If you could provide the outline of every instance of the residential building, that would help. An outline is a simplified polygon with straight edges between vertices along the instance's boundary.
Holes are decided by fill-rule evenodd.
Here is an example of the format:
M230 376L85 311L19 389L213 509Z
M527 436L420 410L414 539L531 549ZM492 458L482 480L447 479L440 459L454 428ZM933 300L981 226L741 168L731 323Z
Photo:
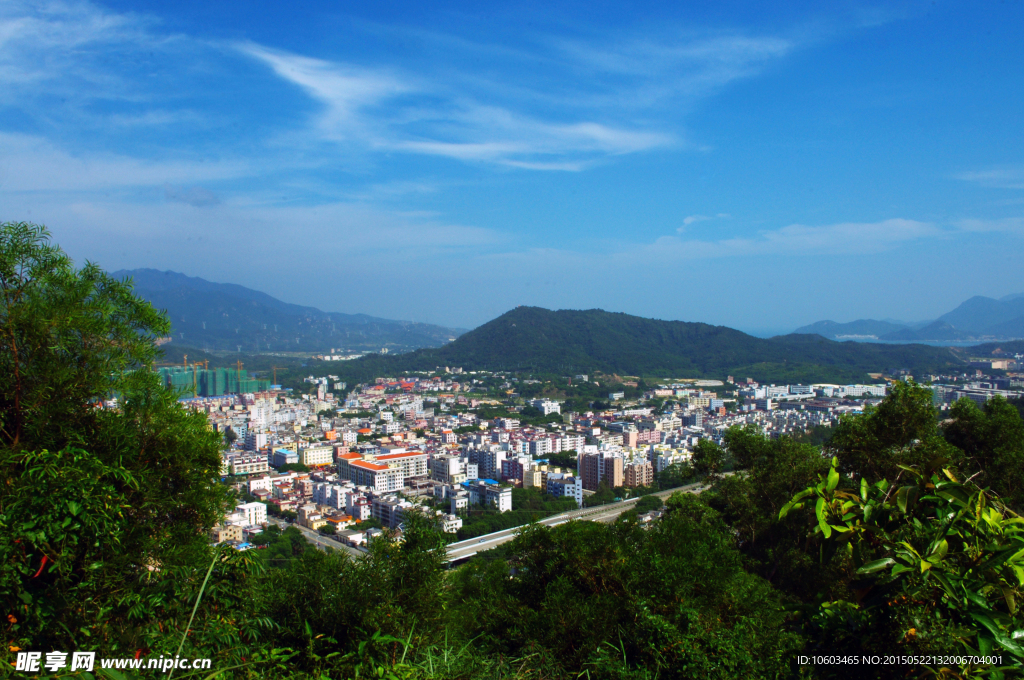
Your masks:
M643 461L641 462L634 462L625 466L623 477L623 486L630 488L641 486L651 486L654 481L654 467L650 461Z
M289 464L296 464L300 461L297 452L286 449L275 449L272 456L272 465L275 467L280 467Z
M334 447L331 445L312 445L300 449L298 456L302 465L309 467L328 465L333 464L334 452Z
M390 453L379 455L375 457L375 462L393 467L398 467L402 472L403 477L416 477L428 475L428 458L427 454L419 451L401 451L403 452Z
M562 473L547 473L546 488L547 493L557 497L570 497L576 500L578 507L582 507L583 503L583 489L582 478Z
M339 476L343 479L350 480L355 486L365 486L377 493L387 493L401 490L404 486L404 476L402 468L398 465L392 466L363 459L359 454L350 453L339 457L337 464Z
M235 542L239 543L243 541L243 528L239 525L223 525L212 528L210 532L210 539L216 543L225 542Z
M583 488L589 490L598 490L602 481L606 482L609 487L615 488L623 485L623 458L600 451L596 453L586 453L579 456L579 472L582 479Z
M537 399L530 402L531 406L540 410L543 414L545 416L555 413L560 413L561 403L546 399Z
M267 505L257 502L241 504L236 506L235 511L243 516L247 525L256 525L265 524L267 520Z

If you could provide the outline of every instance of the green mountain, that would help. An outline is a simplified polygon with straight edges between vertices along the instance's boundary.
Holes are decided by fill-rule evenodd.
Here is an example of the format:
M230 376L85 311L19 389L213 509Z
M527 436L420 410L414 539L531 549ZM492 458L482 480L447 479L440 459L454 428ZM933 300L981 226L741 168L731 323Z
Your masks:
M328 313L315 308L286 303L264 293L234 284L216 283L174 272L149 269L113 271L116 278L132 277L136 294L168 312L172 325L171 343L205 350L240 350L251 353L293 351L328 352L332 349L343 351L378 351L385 346L392 352L401 352L423 347L437 347L450 341L466 331L420 323L383 319L361 314Z
M519 307L459 337L456 341L438 349L425 349L395 357L371 356L331 370L341 370L354 380L409 370L431 370L439 366L458 366L465 369L512 370L559 373L603 371L623 375L657 375L683 377L724 377L729 374L771 381L867 380L867 373L905 369L935 371L964 364L959 354L950 349L915 345L892 345L834 342L818 335L795 334L763 340L730 328L699 323L655 320L600 310L549 310L533 307Z
M821 321L797 329L794 333L799 334L816 334L831 339L855 339L870 338L874 339L887 334L907 329L906 325L885 321L869 319L862 319L851 322L842 323L829 320Z

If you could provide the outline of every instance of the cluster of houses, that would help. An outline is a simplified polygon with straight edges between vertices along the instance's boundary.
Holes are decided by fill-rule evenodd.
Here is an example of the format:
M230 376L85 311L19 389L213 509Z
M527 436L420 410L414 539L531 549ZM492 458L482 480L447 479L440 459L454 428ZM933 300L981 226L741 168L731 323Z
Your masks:
M458 532L466 509L478 504L502 513L512 509L511 487L536 488L557 497L573 498L579 506L604 484L611 488L652 486L658 473L688 460L695 444L706 437L718 441L732 425L755 424L773 437L830 423L843 411L860 407L842 403L843 395L885 395L885 385L833 386L763 386L749 380L741 384L734 400L703 388L722 385L716 381L666 385L647 392L645 399L668 399L671 407L626 406L595 412L561 414L561 402L543 398L525 403L549 418L536 427L515 416L479 418L475 410L500 403L471 395L478 381L473 378L382 378L354 390L341 402L333 393L346 387L333 376L307 379L317 392L296 397L284 390L189 400L191 407L206 412L214 428L235 433L233 444L223 457L222 475L235 481L258 505L296 513L297 522L311 529L331 532L356 546L369 538L358 526L369 519L386 528L398 530L411 513L428 513L445 532ZM259 529L248 504L240 505L220 530L241 541Z

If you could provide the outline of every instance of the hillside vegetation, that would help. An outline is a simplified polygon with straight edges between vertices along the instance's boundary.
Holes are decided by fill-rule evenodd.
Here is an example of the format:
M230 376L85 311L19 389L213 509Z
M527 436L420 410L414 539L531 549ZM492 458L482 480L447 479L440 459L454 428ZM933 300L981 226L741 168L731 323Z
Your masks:
M402 540L379 539L362 559L310 549L293 532L268 536L269 550L242 552L208 543L207 531L235 499L218 483L219 441L202 416L183 409L146 368L157 353L149 338L166 332L168 320L92 264L77 270L40 226L0 223L0 604L4 621L1 661L11 668L19 651L95 651L98 658L211 658L211 670L175 672L173 678L274 678L522 679L945 678L1021 678L1024 582L1024 425L1015 406L996 398L982 410L962 400L940 422L927 389L901 382L878 407L841 421L822 448L741 428L728 431L724 449L706 439L696 448L692 470L710 489L701 495L673 494L662 518L644 527L628 516L613 525L575 521L553 528L529 525L506 548L446 570L444 538L425 518L409 517ZM808 655L925 657L919 664L800 664ZM118 408L95 407L116 391Z
M408 370L432 370L438 366L459 366L466 369L515 370L569 374L599 370L611 374L721 378L729 374L775 382L848 381L868 381L867 373L903 369L937 371L963 365L961 358L950 349L915 345L886 345L834 342L817 335L789 335L763 340L726 327L678 321L664 321L599 310L549 310L533 307L519 307L459 337L456 341L438 349L425 349L396 357L372 356L331 368L356 380Z

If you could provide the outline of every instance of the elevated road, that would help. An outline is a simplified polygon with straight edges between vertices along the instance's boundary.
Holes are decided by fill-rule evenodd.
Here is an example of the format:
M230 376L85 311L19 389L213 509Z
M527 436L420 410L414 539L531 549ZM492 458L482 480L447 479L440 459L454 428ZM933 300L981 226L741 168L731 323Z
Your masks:
M633 508L639 498L634 498L623 501L590 508L583 508L555 515L539 520L538 524L551 527L575 520L597 521L607 523L613 522L623 513ZM448 562L454 562L466 559L480 552L492 549L512 540L517 532L523 526L519 526L454 543L448 545ZM362 558L367 552L349 546L331 537L322 535L296 523L288 523L275 518L267 518L271 522L278 525L282 530L290 526L300 531L308 541L321 550L329 548L342 551L354 558ZM677 492L690 493L701 493L706 487L699 483L657 492L652 495L665 499Z
M365 553L331 537L319 533L297 523L289 523L273 517L268 517L268 521L275 524L283 530L289 527L293 527L299 531L307 540L321 550L326 551L328 548L348 553L351 557L361 558Z
M556 526L574 520L581 520L605 522L612 522L620 515L633 507L640 498L634 498L619 502L590 508L584 508L541 519L536 523L547 526ZM466 559L476 554L496 547L512 540L520 527L516 527L453 543L448 545L448 561L453 562ZM690 493L700 493L705 487L701 484L697 483L662 491L652 494L664 499L677 492Z

